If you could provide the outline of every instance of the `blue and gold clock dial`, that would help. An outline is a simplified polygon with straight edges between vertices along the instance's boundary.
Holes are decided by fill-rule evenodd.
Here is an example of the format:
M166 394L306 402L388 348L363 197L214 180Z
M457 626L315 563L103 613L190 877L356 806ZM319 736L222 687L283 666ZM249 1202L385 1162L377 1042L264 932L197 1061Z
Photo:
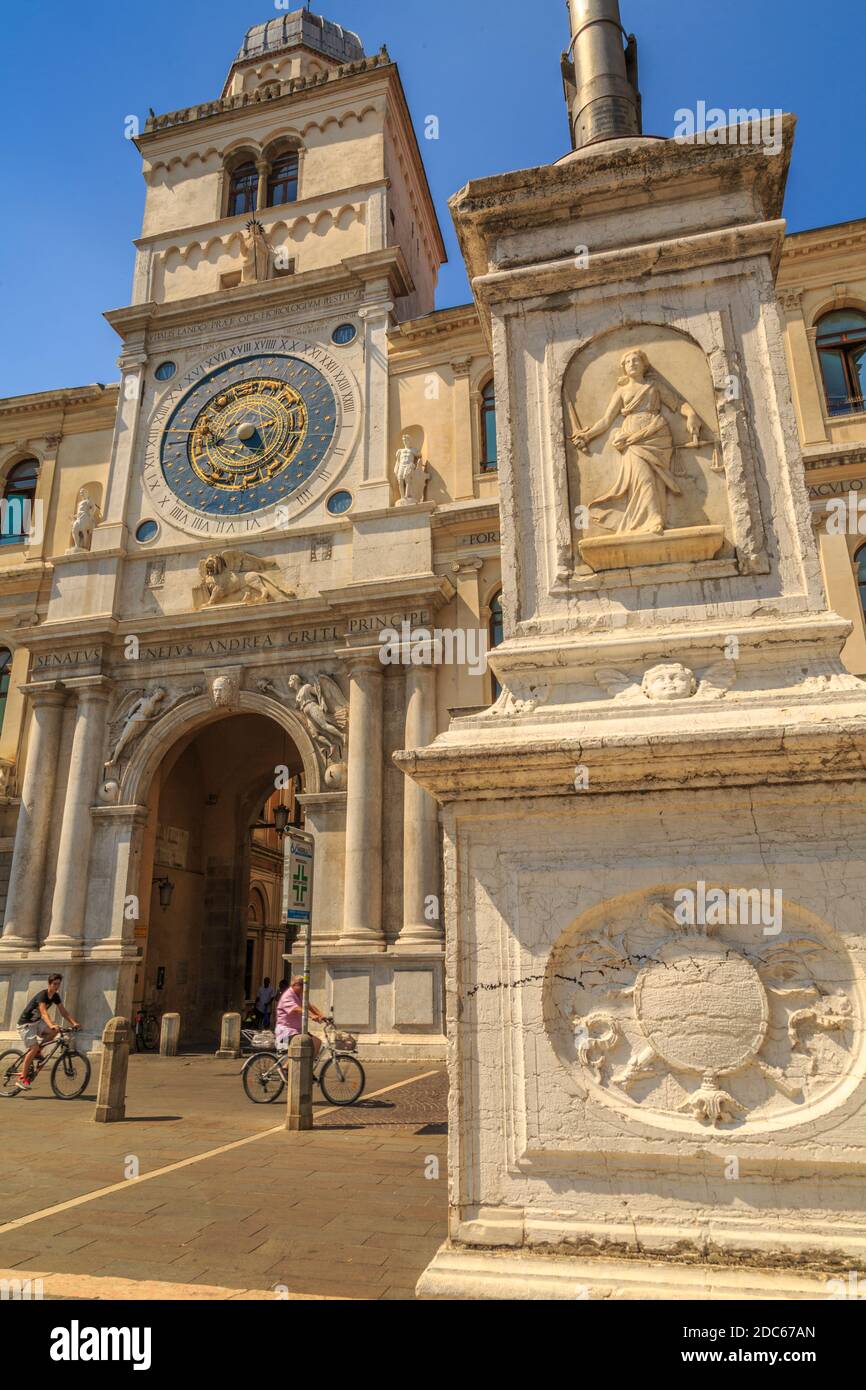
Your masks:
M315 473L330 449L338 426L335 396L326 378L312 364L292 356L253 356L211 371L187 394L171 414L161 445L161 469L167 486L181 502L202 513L228 516L252 513L286 501Z

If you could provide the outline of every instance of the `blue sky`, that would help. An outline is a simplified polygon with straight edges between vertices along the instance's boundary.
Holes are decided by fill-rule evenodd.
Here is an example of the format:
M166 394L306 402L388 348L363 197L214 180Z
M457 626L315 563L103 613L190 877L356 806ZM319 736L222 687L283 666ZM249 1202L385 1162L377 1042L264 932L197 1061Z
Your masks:
M101 317L103 310L127 304L144 197L137 149L123 137L126 116L167 111L216 97L246 28L277 13L271 0L5 0L3 19L6 60L0 92L4 198L0 215L0 306L4 328L0 350L0 396L115 379L119 342ZM653 134L672 134L675 110L705 100L710 106L784 108L800 117L786 211L791 231L866 216L866 188L862 106L866 18L865 0L727 0L621 0L624 24L639 35L645 130ZM467 301L469 293L447 208L447 197L472 177L553 161L569 148L558 58L568 39L565 0L330 0L319 11L360 33L370 53L386 42L400 69L419 135L427 114L439 116L440 140L420 140L451 259L440 280L439 308Z

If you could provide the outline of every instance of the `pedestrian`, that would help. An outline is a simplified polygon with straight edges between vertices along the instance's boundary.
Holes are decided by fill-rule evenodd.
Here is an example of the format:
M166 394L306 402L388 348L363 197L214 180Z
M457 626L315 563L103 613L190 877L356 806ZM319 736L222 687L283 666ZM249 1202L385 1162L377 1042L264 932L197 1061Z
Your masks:
M256 1008L261 1028L267 1028L269 1024L270 1008L275 992L271 984L270 977L265 977L264 981L256 996Z

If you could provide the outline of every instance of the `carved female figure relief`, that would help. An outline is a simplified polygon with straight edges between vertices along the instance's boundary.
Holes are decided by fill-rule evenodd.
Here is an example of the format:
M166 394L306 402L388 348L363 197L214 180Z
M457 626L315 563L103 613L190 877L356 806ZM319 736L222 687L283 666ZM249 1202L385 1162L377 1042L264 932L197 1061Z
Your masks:
M593 425L581 429L572 406L573 442L581 452L587 452L590 442L604 434L621 418L623 423L611 442L623 458L619 472L611 489L589 504L603 528L614 532L661 534L666 530L668 494L682 496L682 490L674 477L671 466L675 447L671 429L662 411L663 406L685 418L692 444L699 444L702 427L701 418L692 406L656 376L646 354L641 349L629 349L621 359L622 373L604 415ZM622 514L595 510L624 498L627 506Z

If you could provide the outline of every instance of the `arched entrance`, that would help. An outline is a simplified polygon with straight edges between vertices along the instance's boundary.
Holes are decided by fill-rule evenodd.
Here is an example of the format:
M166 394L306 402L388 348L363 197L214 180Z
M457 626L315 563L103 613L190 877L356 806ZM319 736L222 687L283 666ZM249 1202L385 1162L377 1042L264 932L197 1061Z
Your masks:
M147 819L143 834L138 895L143 910L138 933L144 952L135 977L135 1003L146 1002L161 1012L180 1012L184 1042L200 1040L216 1046L222 1012L242 1009L268 975L282 974L285 935L282 926L282 839L273 828L274 808L281 802L288 808L290 825L303 823L298 797L305 787L305 771L299 748L284 728L263 713L240 712L217 718L182 732L154 768L146 800Z

